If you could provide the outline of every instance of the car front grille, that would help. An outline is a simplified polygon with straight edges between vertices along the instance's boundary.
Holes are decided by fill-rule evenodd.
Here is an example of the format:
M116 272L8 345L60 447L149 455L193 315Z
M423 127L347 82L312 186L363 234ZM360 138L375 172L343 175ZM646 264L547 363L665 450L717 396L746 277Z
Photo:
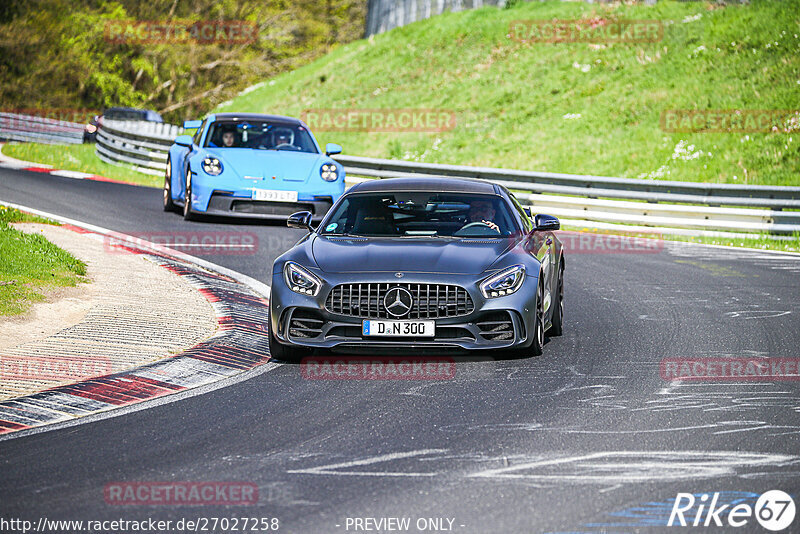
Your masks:
M305 210L315 214L315 205L312 203L301 203L273 202L244 200L234 200L231 204L230 211L237 213L241 213L265 215L290 215L295 212Z
M316 216L324 214L331 205L330 197L315 197L315 201L284 202L256 201L248 198L236 197L227 192L215 191L211 196L208 206L208 210L216 212L231 212L231 214L287 216L298 211L309 211Z
M415 283L354 283L335 286L326 299L326 309L332 313L360 318L377 319L430 319L456 317L468 315L474 311L474 304L468 292L462 287L454 285ZM384 297L389 290L398 287L406 288L411 294L413 301L410 311L403 317L390 316L384 305Z

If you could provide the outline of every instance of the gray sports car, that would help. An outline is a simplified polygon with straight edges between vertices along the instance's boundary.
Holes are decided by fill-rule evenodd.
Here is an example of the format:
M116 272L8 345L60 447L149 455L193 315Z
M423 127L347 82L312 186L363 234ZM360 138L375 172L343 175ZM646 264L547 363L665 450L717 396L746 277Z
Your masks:
M298 212L289 217L287 226L308 229L309 234L274 262L270 306L270 350L273 357L285 360L300 359L316 347L347 352L380 351L505 350L524 355L541 355L546 334L561 335L563 326L563 277L565 265L562 246L553 232L561 227L557 218L541 214L534 218L505 187L477 180L438 178L399 178L363 182L351 188L332 206L317 229L312 228L310 212Z

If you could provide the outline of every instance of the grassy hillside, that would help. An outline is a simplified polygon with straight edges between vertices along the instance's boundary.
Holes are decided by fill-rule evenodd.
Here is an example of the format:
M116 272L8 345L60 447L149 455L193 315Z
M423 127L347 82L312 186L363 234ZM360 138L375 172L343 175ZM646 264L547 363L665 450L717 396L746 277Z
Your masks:
M321 142L339 142L347 154L561 172L713 182L795 185L800 184L800 131L785 133L667 133L660 128L661 111L672 109L800 109L800 1L754 1L750 4L720 6L711 3L658 1L657 5L596 5L579 2L518 2L508 9L485 8L439 16L344 46L312 63L275 77L252 91L217 107L217 111L249 111L299 115L306 109L432 108L456 112L456 128L439 133L316 132ZM594 17L628 19L660 19L665 27L662 41L642 44L523 43L509 37L511 21L534 19L585 19Z

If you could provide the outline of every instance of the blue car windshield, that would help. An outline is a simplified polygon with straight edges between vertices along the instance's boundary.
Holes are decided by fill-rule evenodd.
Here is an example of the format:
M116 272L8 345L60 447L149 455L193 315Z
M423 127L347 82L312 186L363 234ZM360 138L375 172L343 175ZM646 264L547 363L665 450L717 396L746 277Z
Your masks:
M211 124L206 139L205 146L215 148L243 148L317 153L318 151L307 129L300 124L268 121L251 121L217 121Z
M321 235L351 235L385 237L485 237L494 238L505 237L519 231L508 204L501 196L488 194L447 193L436 192L386 192L380 193L357 193L346 196L320 229Z

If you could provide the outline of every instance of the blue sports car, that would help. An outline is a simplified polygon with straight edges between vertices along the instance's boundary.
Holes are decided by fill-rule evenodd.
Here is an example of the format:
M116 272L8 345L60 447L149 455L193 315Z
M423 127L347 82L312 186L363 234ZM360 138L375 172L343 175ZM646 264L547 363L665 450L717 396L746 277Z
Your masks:
M283 116L237 113L221 113L208 116L204 121L185 121L184 128L197 130L194 136L184 135L177 137L169 150L163 193L164 211L175 211L181 207L185 219L192 219L202 214L213 215L285 219L290 213L309 210L318 221L344 192L345 168L329 157L342 151L341 146L329 143L323 153L308 127L300 120Z

